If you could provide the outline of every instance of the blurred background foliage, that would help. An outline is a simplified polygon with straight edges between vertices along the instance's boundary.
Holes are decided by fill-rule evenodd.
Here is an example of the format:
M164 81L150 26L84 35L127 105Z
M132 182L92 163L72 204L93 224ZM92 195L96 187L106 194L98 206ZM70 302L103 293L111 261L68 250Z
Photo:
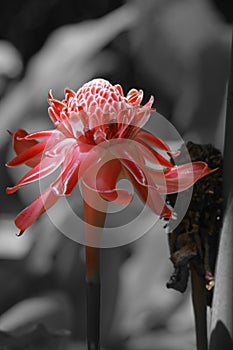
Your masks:
M0 21L0 163L1 168L0 249L0 348L13 349L35 349L61 349L86 348L82 345L85 337L85 288L84 271L85 267L83 247L71 241L58 232L45 215L21 238L15 238L14 215L34 198L39 190L35 185L11 197L5 195L4 188L15 182L26 170L8 171L3 165L12 155L7 129L14 130L22 128L32 131L51 127L47 113L47 91L52 88L57 98L62 98L66 85L76 90L85 82L95 77L104 77L114 83L121 83L125 92L134 87L144 89L146 101L150 95L154 95L156 110L173 123L185 140L203 143L211 142L221 149L223 144L224 120L231 37L230 17L227 10L225 17L222 12L225 8L218 1L202 0L101 0L97 2L90 0L46 0L10 0L1 4ZM190 350L195 349L194 324L189 291L184 296L166 289L165 285L171 269L166 237L161 226L161 232L151 232L138 241L127 246L102 251L102 342L106 349L129 349ZM53 333L64 329L71 330L71 335L64 333ZM31 328L41 323L47 328Z

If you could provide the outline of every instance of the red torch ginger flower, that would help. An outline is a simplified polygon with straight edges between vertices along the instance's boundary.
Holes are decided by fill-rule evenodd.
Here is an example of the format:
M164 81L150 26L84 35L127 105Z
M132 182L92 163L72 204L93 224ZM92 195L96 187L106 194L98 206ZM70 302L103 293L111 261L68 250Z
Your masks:
M26 208L17 216L15 222L21 234L43 213L49 208L55 204L59 197L70 195L78 181L82 181L87 187L100 195L103 199L123 204L129 203L132 199L132 194L125 190L117 188L117 183L120 178L128 178L143 201L157 214L165 218L171 218L172 210L165 204L162 195L181 191L186 189L199 179L210 173L207 164L202 162L190 163L180 166L175 166L171 160L176 155L163 140L142 129L149 118L152 110L153 96L144 106L140 106L143 96L143 90L131 89L125 98L120 85L112 85L104 79L94 79L81 87L76 93L69 89L65 89L65 98L62 102L53 98L51 90L48 94L49 106L49 114L56 129L45 131L40 131L30 134L21 129L11 134L16 155L7 165L12 167L23 163L32 168L14 187L9 188L5 191L9 194L13 193L23 186L47 176L54 172L57 168L61 167L60 173L56 180L46 189ZM146 165L148 161L156 165L154 167Z

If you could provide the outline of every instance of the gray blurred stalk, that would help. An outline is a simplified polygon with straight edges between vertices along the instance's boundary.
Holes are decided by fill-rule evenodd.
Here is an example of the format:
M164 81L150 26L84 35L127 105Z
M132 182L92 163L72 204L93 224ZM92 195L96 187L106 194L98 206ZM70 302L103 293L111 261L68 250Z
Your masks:
M233 350L233 265L233 43L232 41L231 61L227 100L226 123L224 153L224 166L223 185L225 204L225 213L223 226L221 234L216 270L216 282L214 292L212 311L212 315L210 335L210 350L217 350L221 349L228 350Z
M195 322L196 340L197 350L207 350L208 345L207 332L207 313L206 300L206 290L204 281L202 276L199 276L194 267L191 267L192 292L193 309L194 309Z

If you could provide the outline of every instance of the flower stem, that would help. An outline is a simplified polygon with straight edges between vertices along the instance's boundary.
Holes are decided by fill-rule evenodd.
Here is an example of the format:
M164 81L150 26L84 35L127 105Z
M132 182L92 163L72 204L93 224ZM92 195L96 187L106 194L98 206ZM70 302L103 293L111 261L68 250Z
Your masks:
M100 350L100 300L101 290L100 267L100 247L99 249L102 229L104 226L106 216L107 204L99 198L95 192L90 190L83 186L84 210L85 229L86 247L86 272L87 294L87 350Z
M100 291L101 293L100 286L99 257L99 252L100 254L99 248L95 248L86 246L86 272L87 294L87 346L88 350L99 350L100 348L99 342L100 336Z
M192 296L194 312L195 320L196 340L197 346L197 350L207 350L208 343L207 336L207 317L206 313L207 309L206 304L206 290L204 280L202 276L199 276L195 268L191 267L192 290Z

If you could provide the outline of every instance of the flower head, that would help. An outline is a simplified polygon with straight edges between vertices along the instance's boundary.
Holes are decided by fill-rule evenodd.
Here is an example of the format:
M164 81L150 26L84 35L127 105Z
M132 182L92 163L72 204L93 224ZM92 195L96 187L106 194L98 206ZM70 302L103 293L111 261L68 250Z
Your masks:
M119 178L125 178L129 179L143 201L157 214L165 218L171 218L172 210L165 203L162 196L169 193L179 192L189 187L196 181L210 172L206 163L202 162L190 163L180 166L175 166L172 160L176 155L163 140L142 129L149 118L152 110L153 97L142 107L143 90L131 89L125 98L120 85L112 85L104 79L94 79L81 87L76 93L69 89L65 89L65 97L63 101L59 101L53 98L51 91L47 94L50 106L48 110L55 129L44 131L39 131L29 134L21 129L11 134L16 157L8 162L7 166L16 166L22 164L28 165L32 169L14 186L6 190L8 194L13 193L23 186L47 176L60 167L60 174L40 196L17 216L15 222L22 234L39 216L56 203L60 196L69 196L79 181L107 201L114 201L120 204L128 204L132 199L132 194L126 190L116 188Z

